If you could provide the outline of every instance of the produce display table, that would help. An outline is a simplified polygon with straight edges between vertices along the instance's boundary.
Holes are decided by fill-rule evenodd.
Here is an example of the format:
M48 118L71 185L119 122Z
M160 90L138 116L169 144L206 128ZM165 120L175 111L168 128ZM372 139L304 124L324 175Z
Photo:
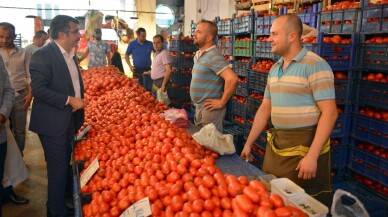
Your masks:
M261 170L247 162L242 160L238 155L234 154L230 155L219 156L216 160L216 166L221 169L224 174L232 174L237 177L242 176L246 176L250 180L254 179L258 179L258 176L266 174ZM75 212L74 217L82 217L82 208L80 192L79 179L78 175L80 171L78 172L79 168L74 162L73 167L73 184L74 189L73 192L74 206Z

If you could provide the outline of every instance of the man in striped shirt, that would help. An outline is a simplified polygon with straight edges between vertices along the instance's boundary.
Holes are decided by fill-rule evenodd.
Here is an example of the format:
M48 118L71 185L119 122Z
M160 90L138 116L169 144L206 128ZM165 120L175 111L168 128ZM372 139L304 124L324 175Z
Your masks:
M263 167L263 171L279 177L287 177L303 188L306 192L330 207L331 198L330 153L329 138L337 117L337 112L335 99L334 77L330 67L326 61L314 53L309 51L301 45L302 24L299 17L293 14L286 14L277 18L272 26L269 39L272 47L272 52L282 57L271 69L269 74L263 102L256 114L252 129L240 157L250 160L251 147L271 118L274 128L269 131L267 147Z
M194 65L192 71L192 78L190 88L190 93L191 99L196 107L195 112L195 124L202 127L210 123L214 124L219 132L223 133L223 122L226 111L226 104L236 89L238 79L237 76L229 66L228 62L224 58L220 51L214 44L218 30L216 25L210 21L202 21L198 23L194 36L194 43L199 49L194 58Z

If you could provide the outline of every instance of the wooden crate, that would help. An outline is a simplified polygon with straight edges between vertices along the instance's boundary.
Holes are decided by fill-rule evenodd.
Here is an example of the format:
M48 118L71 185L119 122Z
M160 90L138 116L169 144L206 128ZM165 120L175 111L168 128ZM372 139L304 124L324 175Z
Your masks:
M252 5L262 5L266 4L271 3L271 0L252 0Z
M252 3L252 2L251 0L243 3L238 3L237 0L236 1L235 9L237 10L241 10L248 9L251 7Z
M271 9L271 3L266 3L268 4L258 5L252 5L254 6L250 7L256 11L270 11Z

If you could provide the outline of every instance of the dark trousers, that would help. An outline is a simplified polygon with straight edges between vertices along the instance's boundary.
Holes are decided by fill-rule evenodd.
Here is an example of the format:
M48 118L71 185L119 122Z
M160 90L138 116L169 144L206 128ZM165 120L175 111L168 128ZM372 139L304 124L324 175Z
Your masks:
M7 142L5 142L0 144L0 181L4 180L3 179L4 171L5 162L7 151ZM0 202L1 202L5 193L5 190L1 183L0 184ZM0 205L0 217L2 216L2 212L1 207Z
M50 217L67 217L67 212L65 195L68 178L72 147L72 143L74 136L74 130L69 130L68 133L64 134L60 136L51 136L39 135L40 140L42 144L44 151L45 157L47 164L48 188L48 197L47 206L48 212Z
M143 73L147 71L150 71L151 69L150 67L142 68L135 67L135 72L133 74L133 78L137 78L138 79L138 83L142 86L144 87L143 77Z

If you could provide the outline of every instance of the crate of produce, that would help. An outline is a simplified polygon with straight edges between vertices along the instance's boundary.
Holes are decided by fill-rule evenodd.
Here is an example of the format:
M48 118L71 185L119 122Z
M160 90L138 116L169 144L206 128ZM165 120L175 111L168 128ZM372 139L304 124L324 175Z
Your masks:
M330 150L331 168L337 168L341 169L345 167L347 163L347 151L348 153L347 147L342 147L340 146L336 147L331 146Z
M178 102L186 102L191 100L189 90L189 86L177 86L171 85L173 86L169 92L168 93L171 100L174 100Z
M224 127L223 129L223 133L226 134L230 134L234 137L233 138L234 145L236 149L236 154L239 155L240 155L243 148L244 138L243 139L244 134L244 130L240 128L237 126L231 126L227 127Z
M250 89L255 90L260 92L264 92L266 87L268 74L255 71L251 71L250 75L248 79L249 87Z
M368 134L367 141L373 144L375 144L385 148L388 148L388 134L384 134L379 131L375 130L369 130Z
M233 19L233 30L234 34L240 34L247 33L251 33L253 28L253 13L249 12L250 13L246 13L238 15Z
M182 69L188 69L193 67L194 63L194 53L183 53L185 54L174 52L170 52L171 60L171 66L175 68Z
M346 70L350 70L354 67L355 46L357 39L356 35L352 34L350 38L343 37L338 35L332 36L323 36L323 42L321 47L320 56L328 62L331 67L333 71Z
M306 13L298 14L298 15L300 18L302 22L303 23L311 27L316 28L317 26L317 22L318 14L313 12L309 12L311 13Z
M251 90L248 97L247 98L247 106L249 107L257 110L260 106L262 102L263 98L263 93L258 92L253 90Z
M332 12L333 11L322 11L319 15L319 19L320 21L319 26L319 30L320 32L329 33L331 32L332 13Z
M249 75L249 71L250 65L251 64L250 60L246 59L244 61L240 60L234 61L233 64L233 71L239 76L243 76L245 77Z
M241 129L245 129L245 117L244 117L237 115L233 115L233 121L232 119L233 124L241 128Z
M303 45L306 49L319 55L320 55L321 47L321 45L317 43L303 43Z
M256 17L255 20L255 31L254 31L256 35L269 35L270 33L270 29L272 25L272 23L276 17L274 16L266 16L264 17Z
M194 52L198 50L197 46L195 45L194 44L194 40L191 38L183 37L183 39L174 39L170 40L170 45L169 49L170 51L187 52Z
M266 41L255 41L254 44L254 56L260 58L268 58L273 59L275 58L275 54L272 53L272 48L270 42Z
M245 117L246 115L246 104L241 103L233 100L233 114L240 115L238 116Z
M331 171L332 183L336 183L343 182L345 179L345 168L341 169L335 168L333 170L333 167Z
M174 72L176 73L172 73L170 79L171 82L177 84L179 86L185 86L190 85L192 76L191 73L184 73Z
M359 82L357 102L364 105L368 105L383 109L388 109L388 88L386 84L385 83L369 81L363 81L363 80Z
M243 40L238 39L233 42L233 55L236 56L240 56L251 57L253 52L253 47L252 40L251 40L247 38L245 39L241 39Z
M342 80L336 79L334 83L335 87L335 93L336 103L339 104L343 105L344 104L349 104L351 103L352 85L352 80Z
M362 58L358 62L360 68L372 69L379 70L387 70L388 68L388 44L365 43L361 45L361 55L358 56Z
M354 181L344 181L346 182L337 183L333 185L333 189L335 190L340 189L344 190L350 193L356 197L362 203L369 215L369 216L378 217L382 216L380 217L388 216L388 205L387 201L373 192L364 188L364 187ZM346 204L350 205L350 206L354 204L355 202L348 199L346 201L344 197L344 203L347 202ZM335 206L334 204L334 209L339 209ZM352 214L347 214L350 215L355 215L356 213ZM343 206L344 205L338 204L339 205ZM362 213L358 213L356 214L360 214Z
M366 152L363 151L355 147L351 147L349 148L348 167L357 172L361 174L365 173L364 172L364 166L365 162Z
M270 181L271 189L271 193L273 194L277 194L281 196L283 198L285 205L289 205L290 203L290 201L289 201L292 196L297 195L303 193L305 193L304 189L300 187L288 178L277 178L279 179L274 179Z
M388 122L386 121L366 116L366 115L355 114L351 117L353 117L353 125L357 126L361 126L372 130L379 131L384 134L388 134Z
M236 95L246 97L248 96L248 90L247 85L246 83L238 82L237 87L235 93Z
M331 33L340 33L353 34L351 33L359 32L359 28L361 17L360 9L358 8L348 8L350 9L342 10L336 10L332 11L332 14Z
M387 160L383 160L380 162L380 166L378 180L382 185L387 186L388 186L388 162Z
M224 19L218 20L217 23L218 31L218 35L231 35L232 33L232 22L230 18L226 18Z
M265 12L270 13L271 9L271 1L267 0L252 0L252 6L251 8L255 11L261 12Z
M339 114L333 129L331 134L331 138L337 138L347 136L349 135L350 117L350 115L348 114Z
M217 46L220 50L222 55L232 55L233 47L233 42L232 42L230 37L229 36L225 36L217 41Z
M380 33L387 32L388 30L388 5L386 4L383 4L379 5L366 6L363 8L362 23L363 23L362 28L362 32L369 33Z

